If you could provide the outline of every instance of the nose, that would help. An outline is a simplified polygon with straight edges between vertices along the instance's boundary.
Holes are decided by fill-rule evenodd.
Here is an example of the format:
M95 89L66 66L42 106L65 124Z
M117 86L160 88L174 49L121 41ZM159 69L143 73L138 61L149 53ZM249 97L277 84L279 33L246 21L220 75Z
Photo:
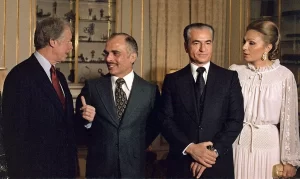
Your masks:
M247 48L247 43L244 43L243 47L242 45L242 50L246 50Z
M73 43L72 42L68 43L71 44L69 46L71 51L73 48Z
M203 52L204 51L206 50L206 45L204 44L200 44L199 51Z
M111 62L113 58L111 57L114 56L110 53L108 53L105 57L105 61L107 62Z

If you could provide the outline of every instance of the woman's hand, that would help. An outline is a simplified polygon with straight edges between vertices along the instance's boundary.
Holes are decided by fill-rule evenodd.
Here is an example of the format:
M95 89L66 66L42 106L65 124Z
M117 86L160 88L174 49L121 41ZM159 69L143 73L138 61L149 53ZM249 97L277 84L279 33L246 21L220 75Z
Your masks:
M296 174L296 168L290 164L287 164L283 165L283 173L282 177L285 178L290 178L295 176Z

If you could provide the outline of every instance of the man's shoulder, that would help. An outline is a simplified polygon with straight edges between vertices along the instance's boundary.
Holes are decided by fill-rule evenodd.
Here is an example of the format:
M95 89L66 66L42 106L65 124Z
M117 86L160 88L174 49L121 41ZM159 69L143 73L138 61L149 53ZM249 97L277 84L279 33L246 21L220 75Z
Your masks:
M134 80L137 80L139 84L143 85L150 88L156 88L156 84L153 82L148 81L144 79L135 73L134 78Z
M32 65L32 61L33 61L32 57L29 57L29 58L23 61L12 68L8 74L8 76L14 75L14 76L19 74L20 75L23 77L24 77L32 72L36 70L32 69L35 67L33 66Z
M215 71L213 70L218 71L218 74L232 74L237 72L232 71L234 70L224 68L224 67L219 66L213 63L212 62L209 70Z

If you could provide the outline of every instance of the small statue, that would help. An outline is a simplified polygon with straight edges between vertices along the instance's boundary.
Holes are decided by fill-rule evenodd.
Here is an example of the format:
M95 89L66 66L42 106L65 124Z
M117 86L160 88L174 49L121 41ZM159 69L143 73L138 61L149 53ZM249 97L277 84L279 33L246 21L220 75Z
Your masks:
M92 50L91 53L91 61L95 61L94 58L95 54L95 50Z
M100 11L100 19L103 18L104 12L104 10L102 8Z
M91 8L88 9L89 14L88 19L92 19L92 13L93 9Z
M68 21L75 21L75 18L76 14L72 11L74 10L71 10L64 15Z
M57 1L53 2L53 17L56 17L57 7L57 2L55 2Z
M104 76L104 74L101 68L100 69L99 67L98 72L100 75L100 77Z
M90 23L89 26L84 28L84 33L88 33L89 35L88 41L92 41L92 35L93 37L95 30L94 32L95 24L94 23Z
M83 53L81 53L78 57L80 61L84 62L85 60L84 55L83 57Z

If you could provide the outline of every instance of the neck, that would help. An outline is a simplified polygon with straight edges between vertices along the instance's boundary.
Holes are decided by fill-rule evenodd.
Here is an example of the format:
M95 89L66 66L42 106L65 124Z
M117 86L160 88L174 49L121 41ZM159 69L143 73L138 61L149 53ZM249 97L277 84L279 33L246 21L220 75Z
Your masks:
M51 65L55 65L56 63L51 57L51 51L50 53L49 48L45 47L36 51L39 52L45 59L49 61Z
M268 59L268 60L263 61L259 60L261 61L251 62L251 63L256 69L264 67L270 66L274 63L272 61Z

